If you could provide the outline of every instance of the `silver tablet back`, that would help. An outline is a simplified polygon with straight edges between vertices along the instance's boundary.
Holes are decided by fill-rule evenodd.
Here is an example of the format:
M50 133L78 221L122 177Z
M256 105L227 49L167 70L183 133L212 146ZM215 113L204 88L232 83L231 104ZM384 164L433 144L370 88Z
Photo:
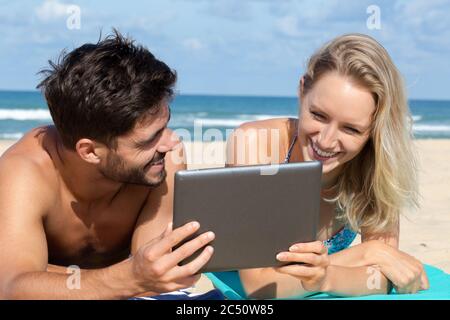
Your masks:
M302 242L308 242L316 240L320 209L320 196L322 165L317 161L300 163L282 164L276 166L277 174L260 174L271 172L269 166L253 166L180 171L175 174L174 215L174 229L190 221L198 221L201 226L196 235L206 231L213 231L216 235L215 240L211 243L214 248L214 255L201 272L234 270L250 268L279 266L282 264L276 260L276 254L282 251L287 251L291 244ZM199 251L181 264L189 262L198 255Z

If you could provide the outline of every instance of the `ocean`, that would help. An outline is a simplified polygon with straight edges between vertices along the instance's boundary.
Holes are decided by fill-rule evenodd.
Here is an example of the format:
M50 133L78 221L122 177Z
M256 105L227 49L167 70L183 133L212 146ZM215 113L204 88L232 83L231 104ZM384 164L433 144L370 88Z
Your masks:
M184 135L189 135L190 140L205 140L209 141L217 139L222 135L224 139L235 128L244 122L279 117L297 117L298 103L296 97L268 97L246 96L218 96L196 95L177 95L171 103L171 118L169 127ZM0 139L18 139L26 132L35 127L53 123L45 102L40 92L36 91L0 91ZM450 101L426 100L409 100L414 122L413 126L415 138L440 139L450 138Z

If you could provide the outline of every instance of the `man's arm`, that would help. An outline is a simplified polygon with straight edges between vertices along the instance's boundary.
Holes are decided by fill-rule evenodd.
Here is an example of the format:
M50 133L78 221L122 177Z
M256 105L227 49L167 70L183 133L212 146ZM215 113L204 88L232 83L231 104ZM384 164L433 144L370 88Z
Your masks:
M198 280L196 273L209 259L212 253L206 249L195 260L180 268L177 263L204 246L212 240L202 235L188 242L168 255L167 252L181 241L195 232L199 228L189 224L172 231L168 229L158 237L144 245L134 256L122 262L103 269L89 270L81 270L79 287L70 285L72 277L76 275L47 272L47 246L44 225L45 214L54 202L53 195L57 193L48 184L42 173L42 168L21 157L11 157L0 159L0 222L0 275L0 298L5 299L111 299L128 298L146 291L167 292L190 286Z
M56 194L41 172L42 168L31 161L19 156L10 156L0 160L0 220L0 262L0 297L8 299L47 298L95 298L104 297L111 298L131 295L130 288L122 288L119 284L129 275L123 265L118 267L122 272L113 272L107 269L82 272L81 277L81 290L70 290L66 283L70 275L51 273L46 272L48 255L46 238L43 223L46 213L54 199L52 193Z

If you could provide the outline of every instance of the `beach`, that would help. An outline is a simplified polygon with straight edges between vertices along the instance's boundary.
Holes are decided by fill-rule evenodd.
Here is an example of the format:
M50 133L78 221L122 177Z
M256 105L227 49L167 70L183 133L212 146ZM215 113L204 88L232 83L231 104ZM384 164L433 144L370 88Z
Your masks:
M450 194L449 190L450 182L450 139L420 139L414 141L418 149L420 168L419 178L420 184L419 188L421 196L420 209L415 212L405 212L401 219L400 238L400 249L425 263L430 264L450 273ZM220 142L203 143L199 142L186 143L186 151L189 169L194 169L212 167L223 167L225 159L224 143ZM195 289L202 292L212 287L210 282L203 276ZM0 155L13 144L13 140L0 140ZM359 236L353 244L359 243Z

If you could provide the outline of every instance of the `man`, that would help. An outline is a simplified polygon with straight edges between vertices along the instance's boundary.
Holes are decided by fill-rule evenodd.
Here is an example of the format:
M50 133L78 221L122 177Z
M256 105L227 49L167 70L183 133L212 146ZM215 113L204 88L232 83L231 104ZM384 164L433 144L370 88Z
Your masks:
M195 273L211 258L212 248L208 244L215 235L211 233L203 234L172 251L173 247L199 229L198 223L191 223L174 230L171 229L174 172L186 168L182 161L184 154L182 146L167 127L170 116L169 103L177 76L168 66L154 57L148 50L116 33L95 44L86 44L63 56L58 63L50 63L52 69L43 71L46 77L38 86L45 96L55 125L32 130L6 152L0 159L0 299L78 299L104 299L127 298L143 294L156 294L191 286L201 277ZM67 267L75 265L81 268L79 285L71 286ZM192 262L184 266L178 266L179 262L205 246L201 254Z

